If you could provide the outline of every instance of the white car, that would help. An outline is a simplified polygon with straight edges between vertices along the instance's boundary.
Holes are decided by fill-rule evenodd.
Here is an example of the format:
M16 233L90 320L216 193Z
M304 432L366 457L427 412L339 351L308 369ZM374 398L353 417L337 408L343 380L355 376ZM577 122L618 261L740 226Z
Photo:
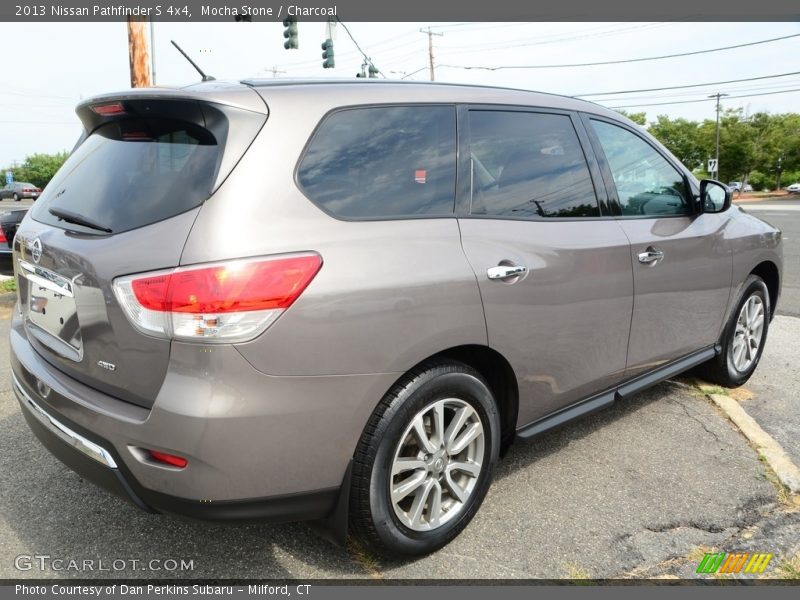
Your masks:
M800 183L796 183L789 185L786 189L787 192L792 193L800 193Z

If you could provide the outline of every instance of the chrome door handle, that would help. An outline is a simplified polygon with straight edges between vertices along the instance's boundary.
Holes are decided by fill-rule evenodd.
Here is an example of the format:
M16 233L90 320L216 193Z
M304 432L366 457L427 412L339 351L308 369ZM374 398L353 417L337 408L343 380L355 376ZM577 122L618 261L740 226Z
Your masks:
M487 271L487 275L490 280L504 279L524 275L528 271L527 267L518 265L508 266L501 265L489 268Z
M656 262L664 258L664 254L662 251L654 249L653 247L648 247L645 251L638 254L638 258L639 262L647 264Z

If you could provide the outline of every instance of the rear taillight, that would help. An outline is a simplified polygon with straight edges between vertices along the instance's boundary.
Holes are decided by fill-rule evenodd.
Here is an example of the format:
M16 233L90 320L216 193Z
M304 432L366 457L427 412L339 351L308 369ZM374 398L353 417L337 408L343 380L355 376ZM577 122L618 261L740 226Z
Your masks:
M23 193L30 193L36 191L32 188L23 188Z
M318 254L305 253L262 259L249 259L179 268L160 272L135 275L116 279L113 286L116 297L133 325L145 334L186 341L236 343L251 340L269 327L301 294L319 271L323 261Z
M8 243L5 233L2 227L0 227L0 243Z

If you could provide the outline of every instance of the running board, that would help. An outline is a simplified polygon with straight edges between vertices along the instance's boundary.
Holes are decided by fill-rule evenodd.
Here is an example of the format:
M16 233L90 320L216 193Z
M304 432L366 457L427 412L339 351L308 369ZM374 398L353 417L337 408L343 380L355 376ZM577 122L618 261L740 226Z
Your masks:
M612 389L580 401L517 430L516 437L525 440L533 438L576 419L593 413L609 406L620 400L628 398L633 395L701 364L714 357L720 350L718 345L699 351L621 384Z

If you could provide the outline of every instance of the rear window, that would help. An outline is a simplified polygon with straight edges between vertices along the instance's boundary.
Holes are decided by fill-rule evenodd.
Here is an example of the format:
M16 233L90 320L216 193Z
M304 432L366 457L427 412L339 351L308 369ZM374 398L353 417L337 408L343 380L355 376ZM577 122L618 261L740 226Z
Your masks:
M456 120L454 106L393 106L347 109L331 114L317 130L298 168L298 182L309 198L334 216L352 219L452 215L454 211L456 172Z
M74 151L47 187L45 192L32 211L33 218L42 222L72 229L74 225L65 223L50 213L49 208L62 209L86 218L117 233L133 229L171 217L198 206L211 195L222 155L221 146L211 132L198 126L178 121L159 119L127 119L101 125Z

